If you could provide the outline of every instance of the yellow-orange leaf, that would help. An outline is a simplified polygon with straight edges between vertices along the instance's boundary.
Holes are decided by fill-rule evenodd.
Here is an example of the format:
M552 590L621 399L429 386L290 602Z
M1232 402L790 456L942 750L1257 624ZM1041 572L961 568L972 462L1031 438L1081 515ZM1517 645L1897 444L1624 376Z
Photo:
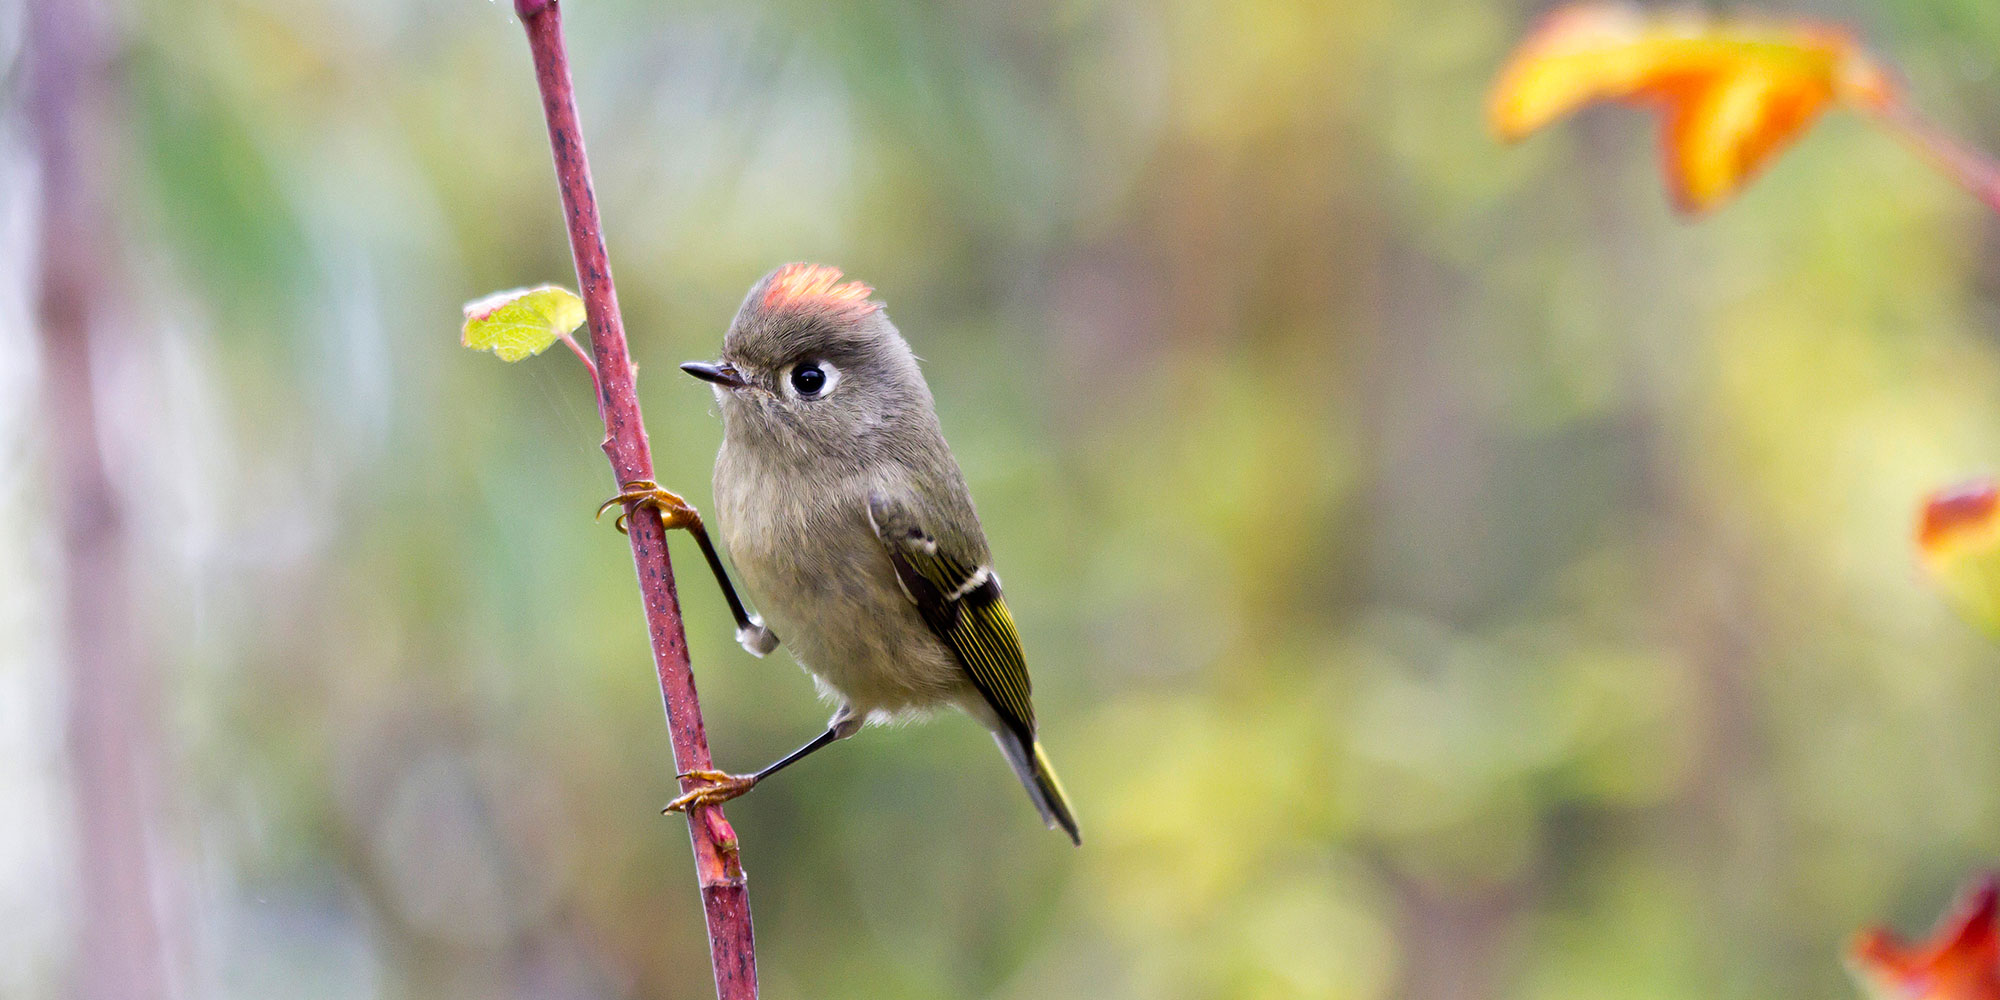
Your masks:
M2000 1000L2000 929L1996 929L1996 916L2000 916L2000 884L1990 874L1973 883L1953 916L1939 925L1928 942L1911 944L1885 929L1871 929L1858 936L1849 949L1850 964L1858 978L1876 1000Z
M1968 619L2000 635L2000 486L1988 480L1959 485L1933 494L1924 505L1916 535L1924 564L1949 598Z
M1655 106L1663 117L1662 143L1667 179L1677 205L1686 212L1703 212L1730 196L1835 101L1878 111L1894 99L1891 78L1842 29L1817 24L1711 19L1695 12L1651 13L1624 4L1583 4L1556 11L1524 40L1492 89L1489 108L1490 125L1504 139L1515 140L1593 101L1614 100Z

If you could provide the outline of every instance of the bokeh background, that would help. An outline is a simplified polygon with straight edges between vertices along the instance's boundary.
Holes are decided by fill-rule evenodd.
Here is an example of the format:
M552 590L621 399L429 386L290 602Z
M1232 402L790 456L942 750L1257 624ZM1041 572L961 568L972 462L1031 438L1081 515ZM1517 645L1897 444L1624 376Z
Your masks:
M1848 934L1877 920L1921 932L1964 878L2000 854L2000 652L1950 615L1916 570L1909 534L1921 494L2000 461L2000 228L1980 206L1855 119L1833 116L1712 220L1674 219L1657 179L1652 121L1612 108L1503 149L1483 129L1482 91L1539 6L1497 1L571 2L566 19L609 242L663 480L703 506L719 430L708 394L673 365L711 356L744 289L781 261L828 261L873 284L922 357L980 507L1034 668L1046 741L1080 807L1082 850L1043 830L987 738L962 717L864 733L729 807L743 840L767 996L1635 1000L1853 996L1839 959ZM128 523L134 723L103 733L137 758L146 793L131 801L173 996L209 998L702 998L712 991L684 824L658 816L673 771L624 541L588 513L611 490L586 379L560 350L513 368L457 346L460 303L502 287L573 279L525 45L506 4L455 0L133 0L110 9L109 295L92 356L100 440ZM92 841L61 628L65 501L34 305L39 167L23 100L32 47L21 0L0 2L0 997L67 997L94 954L77 889ZM1961 133L2000 148L2000 9L1985 0L1788 5L1853 24L1907 72L1918 104ZM718 761L749 769L815 734L828 711L787 657L749 658L685 538L676 539L693 656Z

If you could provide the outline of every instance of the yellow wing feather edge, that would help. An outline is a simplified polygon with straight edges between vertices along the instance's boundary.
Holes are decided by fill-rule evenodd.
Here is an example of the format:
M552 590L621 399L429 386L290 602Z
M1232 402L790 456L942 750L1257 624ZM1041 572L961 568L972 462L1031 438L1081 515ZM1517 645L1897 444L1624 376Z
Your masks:
M934 611L926 607L922 596L916 600L935 630L951 648L1006 723L1032 742L1035 726L1030 679L1015 623L988 569L986 581L957 599L949 598L978 577L982 567L968 567L942 554L915 549L904 553L910 564L936 592L943 606Z

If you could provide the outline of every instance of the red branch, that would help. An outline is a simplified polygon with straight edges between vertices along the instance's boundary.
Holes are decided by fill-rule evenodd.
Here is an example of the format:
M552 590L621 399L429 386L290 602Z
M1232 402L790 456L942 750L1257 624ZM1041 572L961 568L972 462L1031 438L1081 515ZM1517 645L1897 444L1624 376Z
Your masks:
M598 405L608 435L602 444L619 484L653 477L653 465L587 163L556 0L514 0L532 52L598 374ZM642 505L631 514L629 535L678 771L712 769L688 653L663 524L657 510ZM734 833L718 806L691 809L688 821L706 917L719 1000L750 1000L757 995L754 942L746 885Z

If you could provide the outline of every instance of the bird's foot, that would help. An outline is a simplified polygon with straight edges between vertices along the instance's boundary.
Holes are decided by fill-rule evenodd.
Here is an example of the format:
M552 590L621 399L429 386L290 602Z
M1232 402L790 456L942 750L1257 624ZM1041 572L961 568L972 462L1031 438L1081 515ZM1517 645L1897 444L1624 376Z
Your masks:
M738 797L750 791L761 779L756 775L736 775L714 770L695 770L677 775L682 779L694 779L709 783L684 793L671 801L663 808L662 813L685 812L699 806L720 804Z
M627 533L630 516L642 507L652 507L659 511L666 529L671 530L678 528L699 529L702 525L699 513L678 495L665 489L653 480L635 480L624 483L620 493L601 504L595 515L599 518L614 506L627 505L614 521L614 527L621 533Z

